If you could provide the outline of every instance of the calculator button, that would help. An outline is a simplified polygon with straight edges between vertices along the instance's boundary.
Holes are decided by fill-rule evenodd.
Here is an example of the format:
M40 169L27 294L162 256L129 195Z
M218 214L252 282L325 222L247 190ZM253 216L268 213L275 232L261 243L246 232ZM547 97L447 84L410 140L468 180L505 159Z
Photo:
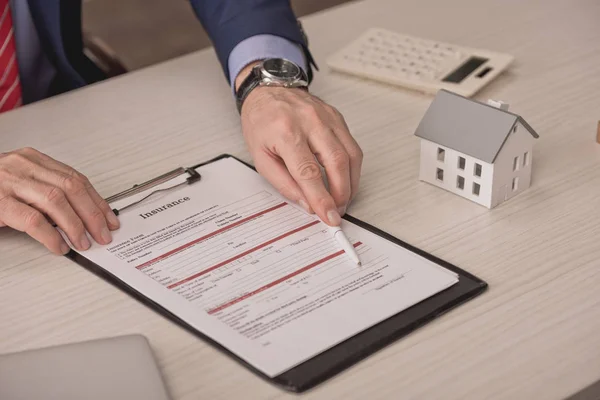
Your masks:
M393 32L389 32L385 30L373 29L371 33L364 36L341 54L340 61L347 63L348 67L372 76L380 75L403 80L412 80L424 82L438 80L459 66L469 55L462 51L461 47Z

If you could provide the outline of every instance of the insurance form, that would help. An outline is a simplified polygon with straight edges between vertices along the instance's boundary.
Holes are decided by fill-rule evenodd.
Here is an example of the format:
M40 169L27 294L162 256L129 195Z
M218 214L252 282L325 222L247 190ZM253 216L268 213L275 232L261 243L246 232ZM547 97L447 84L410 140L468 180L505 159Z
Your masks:
M108 247L95 244L81 254L214 340L268 376L274 377L389 317L455 284L459 280L456 274L362 228L344 220L342 228L357 250L363 265L359 268L341 249L322 221L286 200L258 174L233 158L225 158L198 168L202 181L159 194L121 213L121 228L113 234L113 241Z

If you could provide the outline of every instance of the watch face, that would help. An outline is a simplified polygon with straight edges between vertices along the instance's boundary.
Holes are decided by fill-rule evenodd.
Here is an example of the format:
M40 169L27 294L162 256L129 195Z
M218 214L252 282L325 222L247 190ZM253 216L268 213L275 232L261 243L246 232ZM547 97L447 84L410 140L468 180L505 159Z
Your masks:
M284 59L268 59L263 63L263 67L265 72L273 77L280 79L291 79L296 78L300 74L300 70L298 66L291 62Z

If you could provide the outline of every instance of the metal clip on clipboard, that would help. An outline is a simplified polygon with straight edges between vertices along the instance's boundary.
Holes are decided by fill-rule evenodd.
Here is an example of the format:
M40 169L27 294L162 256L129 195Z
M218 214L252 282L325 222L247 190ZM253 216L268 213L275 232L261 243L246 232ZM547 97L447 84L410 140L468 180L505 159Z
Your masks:
M194 168L185 168L181 167L140 184L136 184L131 188L105 199L109 204L124 199L160 185L186 173L189 174L185 181L169 187L155 190L142 198L123 207L113 209L113 211L117 216L126 209L142 202L154 195L163 192L169 191L181 186L191 184L201 180L201 176Z

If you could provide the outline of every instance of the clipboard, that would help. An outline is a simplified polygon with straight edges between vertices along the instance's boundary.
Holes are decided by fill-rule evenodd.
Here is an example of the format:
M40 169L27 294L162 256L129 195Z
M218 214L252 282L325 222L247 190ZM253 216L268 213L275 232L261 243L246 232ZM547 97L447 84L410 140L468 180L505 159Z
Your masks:
M459 279L457 283L417 304L386 319L283 373L273 378L269 377L208 336L191 326L179 317L74 250L67 253L66 257L122 290L145 305L234 359L261 378L288 392L302 393L317 386L389 345L455 308L485 292L488 286L486 282L464 270L411 245L369 224L347 214L343 218L381 237L458 274ZM131 188L108 198L109 203L130 197L169 181L174 178L186 175L185 180L170 187L158 189L131 204L136 204L157 193L187 184L194 184L201 181L201 176L196 169L207 164L226 158L232 158L256 171L253 166L229 154L223 154L212 159L188 168L179 168ZM130 205L113 210L118 214Z

